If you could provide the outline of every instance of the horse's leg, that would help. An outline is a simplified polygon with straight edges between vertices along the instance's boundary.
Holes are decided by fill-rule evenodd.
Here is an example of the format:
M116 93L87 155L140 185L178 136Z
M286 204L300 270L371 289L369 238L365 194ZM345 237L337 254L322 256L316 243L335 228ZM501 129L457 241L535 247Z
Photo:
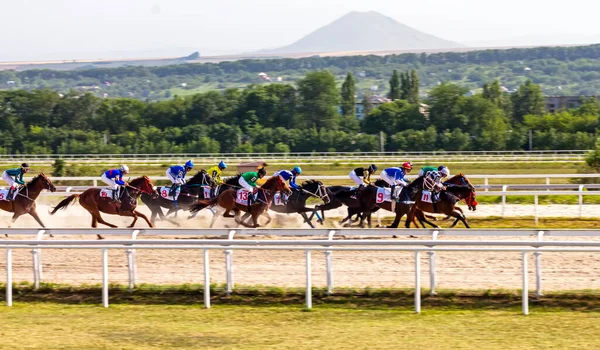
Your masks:
M269 211L265 211L265 212L261 214L267 218L267 222L263 225L266 226L270 223L271 223L272 219L272 218L268 212ZM257 215L256 223L258 223L258 217Z
M108 226L112 228L117 228L117 226L107 222L101 216L99 211L96 211L96 213L97 221L101 224ZM92 215L94 215L93 213Z
M139 217L140 217L146 221L150 228L154 228L154 226L150 221L146 215L136 210L134 213L135 214ZM133 223L132 226L130 227L133 227Z
M39 217L37 213L35 208L29 211L29 215L31 215L38 223L39 224L44 228L45 228L45 226Z
M309 224L310 227L314 229L315 228L310 219L305 212L301 212L300 214L303 218L305 222Z
M92 216L92 222L91 227L93 228L97 228L98 224L98 222L97 218L93 215Z
M425 227L424 223L426 223L432 227L435 228L440 228L439 226L431 222L427 219L428 216L424 214L425 213L421 211L417 211L416 216L417 220L418 219L422 226L422 228L426 228Z
M461 213L457 212L458 211L454 211L449 215L451 216L455 218L456 218L455 222L450 226L451 228L455 226L459 220L464 224L466 228L470 228L466 220Z
M13 217L12 217L10 222L7 228L12 228L12 226L17 219L17 218L21 216L22 214L14 212ZM8 237L8 234L5 234L5 237Z

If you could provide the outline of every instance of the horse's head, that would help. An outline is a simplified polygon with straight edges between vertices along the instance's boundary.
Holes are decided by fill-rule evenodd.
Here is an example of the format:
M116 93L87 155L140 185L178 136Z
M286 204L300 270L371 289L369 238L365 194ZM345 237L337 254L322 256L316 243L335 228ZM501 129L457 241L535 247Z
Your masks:
M211 187L213 187L217 185L214 181L208 174L205 169L201 169L191 178L187 181L188 185L192 184L201 185L207 185Z
M292 192L289 186L285 180L280 176L274 176L270 178L260 187L262 188L269 191L276 192L282 192L286 194L290 195Z
M56 188L48 177L43 173L39 173L36 177L32 179L30 183L41 187L41 189L46 189L52 191L50 192L55 192Z
M321 199L326 204L330 202L330 198L328 192L326 188L321 181L313 180L308 180L302 183L302 189L309 192L312 195Z
M443 182L446 184L450 184L463 186L467 186L474 191L475 191L475 187L471 184L470 180L462 173L456 175L445 181Z
M143 176L135 179L130 182L129 186L136 188L141 192L149 195L153 195L153 196L157 194L157 191L151 181L147 176Z
M468 206L469 210L476 211L476 207L478 204L478 202L476 200L476 193L474 189L473 189L465 200L465 201Z

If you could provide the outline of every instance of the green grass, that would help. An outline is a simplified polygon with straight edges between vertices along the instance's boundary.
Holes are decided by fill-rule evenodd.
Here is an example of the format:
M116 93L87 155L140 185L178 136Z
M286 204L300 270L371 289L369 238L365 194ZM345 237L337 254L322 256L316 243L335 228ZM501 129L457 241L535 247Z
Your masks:
M520 315L520 298L518 292L492 291L443 291L435 298L423 294L422 315L413 314L413 292L406 290L386 290L368 289L345 291L329 297L315 289L313 311L303 312L303 293L299 290L274 290L259 292L253 289L231 296L214 294L212 309L203 309L200 286L186 286L180 289L143 288L131 294L118 287L111 291L111 305L107 310L99 306L100 289L94 288L81 289L52 286L38 293L29 292L27 287L21 287L15 294L15 305L11 308L0 306L2 349L113 349L350 349L413 349L418 348L441 349L527 349L554 348L595 349L600 346L600 299L589 291L551 294L531 303L529 316Z

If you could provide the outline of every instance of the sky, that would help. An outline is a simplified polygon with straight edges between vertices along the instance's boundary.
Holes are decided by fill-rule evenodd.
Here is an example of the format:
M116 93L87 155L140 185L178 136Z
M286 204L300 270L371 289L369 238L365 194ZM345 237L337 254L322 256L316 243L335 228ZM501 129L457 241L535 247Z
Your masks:
M600 11L600 2L585 0L560 1L556 0L505 0L501 1L463 0L421 0L417 1L389 0L368 1L362 0L304 0L292 2L288 0L24 0L0 0L0 61L178 56L198 51L203 55L239 53L287 45L351 11L377 11L411 27L450 40L469 45L524 45L537 40L544 44L577 44L600 41L600 27L597 23L597 15Z

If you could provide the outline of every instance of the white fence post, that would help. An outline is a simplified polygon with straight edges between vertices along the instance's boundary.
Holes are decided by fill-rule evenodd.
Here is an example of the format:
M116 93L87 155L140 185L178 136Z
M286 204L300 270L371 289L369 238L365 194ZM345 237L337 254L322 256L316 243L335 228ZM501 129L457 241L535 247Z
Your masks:
M429 256L430 270L430 295L436 295L435 289L436 285L436 252L432 251L427 252ZM432 233L432 240L437 240L439 232L440 231L434 230ZM431 246L429 247L433 247L435 246Z
M327 294L330 295L333 293L333 281L332 260L332 252L330 251L325 251L326 264L327 284ZM328 234L328 240L333 240L333 236L335 235L335 230L331 230Z
M226 293L231 294L233 290L234 285L233 278L233 264L232 255L233 251L230 249L224 251L225 256L226 272ZM235 230L231 230L228 234L228 240L232 240L236 232Z
M420 276L421 272L420 259L420 251L415 251L415 292L414 297L415 313L420 313L421 311L421 283Z
M506 195L505 193L507 189L507 185L503 185L502 188L502 193L503 191L502 198L502 218L506 217L505 216L506 199Z
M109 306L108 291L108 249L103 247L102 252L102 269L103 273L102 282L102 297L103 307L107 308Z
M536 259L536 296L540 298L543 294L542 293L542 275L541 256L541 252L537 251L534 254L534 255ZM539 231L537 235L537 241L542 241L543 239L544 231Z
M34 290L38 290L42 279L42 272L41 253L41 249L34 248L31 252L32 253L33 261L34 286ZM42 239L42 237L46 230L39 230L36 237L38 241Z
M6 305L8 306L12 306L12 252L11 248L7 248L6 251Z
M538 194L534 195L534 218L536 228L538 226L538 222L539 218L538 217Z
M209 309L211 305L210 296L210 284L209 263L209 253L208 249L204 249L204 300L204 304L205 308Z
M579 205L579 218L581 219L583 216L583 193L584 185L579 185L578 189L579 191L578 201Z
M128 249L126 252L128 263L129 285L129 291L132 292L135 287L136 281L137 270L136 265L136 256L135 249ZM136 240L140 230L133 230L131 237L132 240Z
M312 309L312 292L311 259L311 251L307 249L305 255L306 253L306 309Z
M488 185L489 187L489 180L486 176L484 179L485 190L484 188L485 193L486 192L490 191L489 190Z
M522 275L522 312L525 316L529 314L528 301L528 271L527 252L523 250L522 255L522 270L523 268Z

